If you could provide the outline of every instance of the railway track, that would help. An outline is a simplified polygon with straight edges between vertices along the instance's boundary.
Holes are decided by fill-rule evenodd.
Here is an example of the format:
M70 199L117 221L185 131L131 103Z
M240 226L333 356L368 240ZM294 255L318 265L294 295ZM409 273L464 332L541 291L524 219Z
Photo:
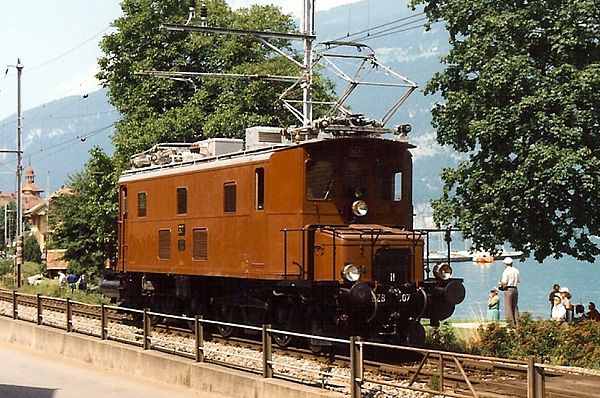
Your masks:
M398 360L400 356L384 361L376 360L380 355L371 347L363 347L364 358L363 365L362 390L371 396L390 397L385 387L416 389L434 392L443 384L445 394L452 396L528 397L528 370L526 362L470 356L436 351L411 349L420 354L420 361ZM195 334L179 320L164 324L151 326L150 335L139 322L134 321L135 315L113 307L93 306L66 300L18 294L16 309L13 303L14 293L0 290L0 315L12 316L22 320L94 336L102 336L102 322L105 322L105 337L130 344L142 346L148 341L150 348L190 358L195 358ZM325 355L315 356L309 349L273 347L273 359L272 366L275 376L340 391L347 391L351 363L347 346L341 345ZM231 366L255 373L262 373L262 342L238 336L223 338L209 328L204 328L206 338L202 345L204 360L226 366ZM592 397L590 391L600 391L600 376L596 374L558 368L544 365L545 398ZM307 372L314 373L313 377L308 377Z
M501 362L491 359L460 359L460 366L468 375L469 381L476 391L478 396L499 397L527 397L527 363L516 361L512 363ZM418 373L417 381L429 386L439 382L439 358L430 357L419 372L417 363L411 362L392 363L366 359L364 368L367 373L390 381L409 380ZM591 391L599 390L600 384L599 376L587 375L571 372L561 372L548 368L545 373L546 381L545 396L549 398L589 398ZM294 348L274 348L274 353L317 362L322 370L334 367L349 369L351 359L346 355L335 353L317 356L308 349ZM443 377L445 387L456 394L468 396L473 396L463 374L449 356L445 360ZM215 333L212 338L216 342L260 351L261 343L254 340L237 337L222 338ZM160 329L173 332L193 338L193 333L187 329L161 325ZM329 382L322 381L316 384L328 384Z

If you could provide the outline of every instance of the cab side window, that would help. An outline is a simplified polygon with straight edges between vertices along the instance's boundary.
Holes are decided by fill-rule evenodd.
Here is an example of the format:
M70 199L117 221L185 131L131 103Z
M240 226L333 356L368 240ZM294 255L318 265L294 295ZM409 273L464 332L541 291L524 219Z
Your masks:
M177 214L186 214L187 212L187 188L177 188Z
M236 213L236 192L237 188L236 183L224 183L224 213Z
M256 168L255 171L255 210L264 210L264 206L265 184L265 179L264 168Z
M145 192L140 192L137 197L138 201L138 217L146 217L147 215L147 193Z

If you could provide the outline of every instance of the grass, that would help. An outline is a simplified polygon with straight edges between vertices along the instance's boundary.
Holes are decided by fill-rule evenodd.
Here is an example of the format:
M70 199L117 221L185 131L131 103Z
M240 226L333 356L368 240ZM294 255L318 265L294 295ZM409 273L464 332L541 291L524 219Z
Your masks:
M43 279L38 285L29 285L27 282L27 277L39 274L44 274L44 267L40 264L28 262L24 263L22 267L22 280L26 282L20 288L16 288L14 273L14 268L12 260L0 260L0 288L12 290L16 290L21 293L35 295L40 294L41 296L68 299L88 304L107 304L111 301L97 292L97 286L89 283L88 290L84 291L76 289L72 291L67 285L60 285L57 279Z

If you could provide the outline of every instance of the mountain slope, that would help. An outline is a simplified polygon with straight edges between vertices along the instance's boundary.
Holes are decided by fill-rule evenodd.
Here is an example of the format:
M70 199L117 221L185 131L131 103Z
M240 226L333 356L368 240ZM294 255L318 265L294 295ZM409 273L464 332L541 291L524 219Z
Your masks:
M56 100L23 112L22 129L23 168L30 163L36 174L36 182L47 192L52 192L67 182L69 176L79 171L89 158L89 150L94 146L99 146L109 153L114 152L110 140L114 128L113 125L119 117L118 112L107 102L106 90L102 89L85 96L71 96ZM2 153L0 157L0 191L15 191L16 154ZM13 115L0 122L0 148L16 151L16 117Z

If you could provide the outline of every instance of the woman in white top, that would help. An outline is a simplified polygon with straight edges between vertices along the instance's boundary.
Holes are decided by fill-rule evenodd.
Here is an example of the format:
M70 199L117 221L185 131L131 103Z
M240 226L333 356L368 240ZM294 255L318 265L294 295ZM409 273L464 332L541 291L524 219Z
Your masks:
M566 319L566 309L564 305L562 303L562 299L560 295L556 294L553 298L552 319L561 323L565 321Z
M569 290L567 287L563 287L559 289L559 293L562 301L562 305L563 305L566 311L566 315L565 319L568 323L572 323L573 321L574 308L570 300L571 299L571 295Z

